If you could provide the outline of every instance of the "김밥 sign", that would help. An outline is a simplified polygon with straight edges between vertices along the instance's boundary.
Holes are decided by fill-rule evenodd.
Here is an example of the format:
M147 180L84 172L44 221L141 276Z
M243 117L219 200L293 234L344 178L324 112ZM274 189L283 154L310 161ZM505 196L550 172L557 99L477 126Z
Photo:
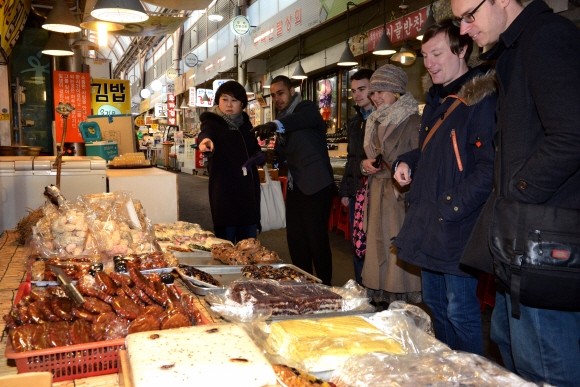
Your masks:
M131 114L130 85L129 80L103 79L93 79L91 86L91 96L93 115L114 115Z

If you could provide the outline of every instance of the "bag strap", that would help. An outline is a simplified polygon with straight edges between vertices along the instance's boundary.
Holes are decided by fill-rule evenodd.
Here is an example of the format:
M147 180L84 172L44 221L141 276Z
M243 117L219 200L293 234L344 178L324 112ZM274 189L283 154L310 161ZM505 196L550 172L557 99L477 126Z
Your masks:
M520 314L521 269L526 242L525 234L526 216L527 213L524 207L520 206L518 209L517 230L516 239L512 258L510 264L510 271L511 275L510 282L511 311L512 317L519 319Z
M390 173L392 173L392 169L390 165L383 159L381 159L381 164L388 169Z
M458 106L462 103L466 103L462 99L454 95L451 95L447 97L451 97L452 98L456 98L455 102L453 103L443 115L436 123L431 129L431 130L425 139L425 140L422 146L421 151L423 151L427 144L431 139L439 127L443 122L455 109Z
M268 168L266 164L267 163L264 163L263 168L265 175L265 182L266 184L270 184L272 181L270 177Z

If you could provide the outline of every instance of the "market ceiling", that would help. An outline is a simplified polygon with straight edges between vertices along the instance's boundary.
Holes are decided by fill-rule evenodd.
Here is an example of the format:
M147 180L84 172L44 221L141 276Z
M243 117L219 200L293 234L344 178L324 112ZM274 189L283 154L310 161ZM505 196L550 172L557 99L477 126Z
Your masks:
M142 2L147 12L150 16L150 20L140 23L127 24L124 30L108 34L108 47L100 47L97 51L99 57L114 59L114 63L121 59L119 55L127 51L130 45L136 44L145 49L147 44L153 40L142 37L163 36L172 33L186 20L186 16L193 10L205 10L213 0L151 0L147 2ZM95 7L97 0L65 0L69 8L78 18L80 22L90 15L91 10ZM56 0L32 0L32 6L34 12L46 17L54 5Z

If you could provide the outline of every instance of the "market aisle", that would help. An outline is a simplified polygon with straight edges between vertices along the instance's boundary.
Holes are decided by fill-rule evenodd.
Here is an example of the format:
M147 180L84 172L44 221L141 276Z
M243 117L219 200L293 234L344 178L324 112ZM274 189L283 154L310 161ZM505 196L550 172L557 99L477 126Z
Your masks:
M200 224L204 229L213 230L213 225L209 206L208 191L208 177L199 175L191 175L184 173L179 173L178 176L180 220ZM352 265L352 261L353 253L349 242L344 237L344 232L335 233L334 231L329 233L333 260L333 275L332 284L335 286L343 286L350 278L354 279L354 273ZM286 233L285 229L263 232L258 238L264 246L271 250L276 251L286 264L291 262L286 239Z

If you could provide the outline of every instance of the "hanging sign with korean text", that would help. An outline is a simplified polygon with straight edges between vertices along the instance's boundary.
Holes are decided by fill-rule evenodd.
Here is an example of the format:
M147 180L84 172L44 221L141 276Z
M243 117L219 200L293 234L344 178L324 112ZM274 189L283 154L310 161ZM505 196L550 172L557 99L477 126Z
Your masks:
M60 102L69 103L75 108L68 117L65 142L84 142L78 126L82 122L87 121L87 116L91 115L90 73L83 73L60 71L53 71L53 81L54 99L53 97L54 109ZM61 114L55 114L55 120L56 138L59 143L62 136L63 120Z
M177 125L176 120L176 103L175 94L167 94L167 115L168 125Z
M391 43L395 43L409 39L414 39L419 33L427 18L427 6L417 11L404 16L396 20L390 22L386 24L386 31ZM368 32L368 51L373 52L383 33L383 27L381 26Z

